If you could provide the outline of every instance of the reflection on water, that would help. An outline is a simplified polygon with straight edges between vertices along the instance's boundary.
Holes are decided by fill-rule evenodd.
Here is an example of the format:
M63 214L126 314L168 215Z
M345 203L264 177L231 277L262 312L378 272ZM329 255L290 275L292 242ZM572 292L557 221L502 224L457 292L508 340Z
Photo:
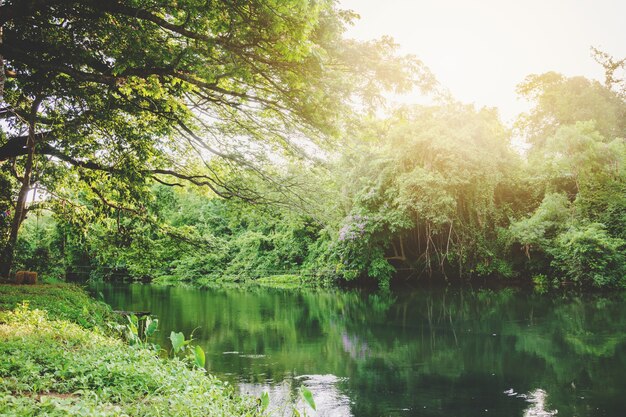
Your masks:
M524 412L523 417L548 417L555 416L558 412L558 410L550 411L552 410L546 410L546 406L547 393L541 389L534 390L527 394L519 394L512 389L510 389L503 392L510 397L520 398L531 404Z
M270 405L268 409L272 416L293 416L294 407L301 415L318 416L322 417L345 416L352 416L350 408L350 399L336 386L342 380L333 375L303 375L274 384L267 383L263 384L239 383L240 392L258 397L267 392L270 398ZM316 413L307 405L298 394L298 389L300 385L307 387L313 395L316 407Z
M603 296L543 296L512 290L433 289L382 294L358 292L240 288L201 290L186 288L163 288L146 285L101 285L97 289L115 309L151 311L160 319L161 330L155 342L167 347L170 330L182 331L188 336L195 327L194 340L205 349L209 371L236 384L242 392L258 395L267 390L275 415L290 415L293 403L301 410L305 408L298 395L298 388L305 384L312 392L318 407L317 416L490 416L544 417L558 415L583 417L622 416L626 405L626 310L626 294Z
M365 359L368 352L368 347L366 342L359 339L359 337L353 335L351 336L344 332L342 335L342 339L343 347L344 351L348 353L352 359L358 359L362 360Z
M528 395L526 399L531 405L524 413L524 417L551 417L556 415L559 411L552 411L546 410L546 399L547 395L545 391L541 389L536 389Z
M299 381L311 391L315 400L319 416L352 416L350 409L350 399L336 387L340 379L333 375L305 375L298 377ZM300 398L296 407L300 410L305 409L310 412Z

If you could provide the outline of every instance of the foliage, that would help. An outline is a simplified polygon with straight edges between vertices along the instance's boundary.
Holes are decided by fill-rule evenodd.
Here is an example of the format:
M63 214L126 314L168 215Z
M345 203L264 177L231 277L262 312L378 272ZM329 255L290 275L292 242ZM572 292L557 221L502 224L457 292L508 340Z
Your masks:
M583 286L616 287L623 285L624 269L623 253L626 199L626 144L623 139L626 104L621 96L607 87L579 78L568 78L551 73L529 78L520 88L533 94L538 103L533 113L522 121L542 131L526 132L529 140L533 142L529 159L531 166L529 172L536 177L545 191L543 202L525 217L512 222L508 234L512 242L522 248L527 258L520 269L536 274L550 273L552 282L568 282Z
M597 223L585 223L584 219L576 218L575 213L576 206L571 204L563 194L548 194L540 206L531 217L519 221L512 224L509 231L511 239L522 246L528 261L528 266L531 271L548 271L561 280L582 285L592 285L598 287L609 287L622 286L625 274L624 240L618 237L612 237L603 224ZM547 285L547 276L539 274L540 282L532 281L541 287Z
M19 267L35 269L52 278L87 276L98 280L125 277L168 284L191 283L202 286L259 279L259 283L292 286L359 280L388 289L394 276L457 278L516 278L546 287L572 282L584 286L609 287L621 285L621 244L626 238L626 104L618 86L552 73L529 76L519 87L520 94L534 102L534 108L518 120L516 133L523 135L530 147L522 156L511 147L512 131L502 124L495 110L470 106L442 98L436 105L399 107L383 117L361 115L344 119L341 131L344 142L339 150L320 147L308 150L315 161L294 160L273 154L257 155L255 146L236 140L232 143L255 160L243 172L214 157L209 164L232 193L222 198L199 187L177 188L162 182L163 177L143 177L134 208L103 204L92 188L72 188L72 204L51 202L53 215L29 216L17 243ZM66 192L75 183L69 175L56 178ZM610 76L622 64L601 57ZM262 204L256 199L250 194L263 195ZM245 189L250 195L235 193Z
M16 180L10 175L8 171L2 170L0 172L0 246L4 246L10 229L11 209L12 207L10 202L14 200L14 191L16 187ZM4 139L3 132L0 131L0 140Z
M548 277L544 274L537 274L532 277L532 282L534 286L534 288L537 293L544 294L548 291L549 287L549 281Z
M567 228L571 221L571 204L565 195L556 193L545 195L541 204L534 212L531 217L516 222L511 225L509 231L512 238L523 246L527 256L530 256L530 251L535 247L538 251L548 246L553 239L561 232Z
M477 111L470 106L451 103L444 106L404 109L383 123L364 127L363 133L373 135L374 146L358 148L359 156L344 162L350 169L343 188L349 193L349 213L340 228L334 251L339 263L339 271L347 280L364 274L374 278L385 287L397 266L445 275L453 270L469 273L480 271L487 276L494 268L505 271L507 265L497 266L501 259L497 248L498 227L506 224L506 214L515 209L505 193L516 188L510 179L521 162L509 148L505 128L498 122L496 113L486 110Z
M146 347L151 347L157 351L161 348L157 345L152 345L149 341L151 337L153 337L158 330L158 319L148 315L138 317L132 313L126 316L127 322L123 330L123 334L130 345L142 345Z
M65 262L59 262L63 257L61 253L64 245L60 238L58 231L57 224L49 213L33 213L24 224L16 246L15 268L18 270L29 270L36 271L41 275L42 279L47 279L52 281L62 279L65 274L64 268L62 267Z
M301 396L308 405L315 411L316 409L316 405L311 392L307 387L301 386L300 388L300 392Z
M312 258L309 247L317 243L322 227L312 219L298 215L289 210L268 206L249 207L241 202L210 198L198 190L177 190L164 186L156 186L152 189L157 199L149 208L151 214L160 219L160 227L143 224L125 216L91 223L84 229L61 217L46 215L26 220L20 240L17 261L22 268L40 271L44 276L58 278L83 276L98 279L114 279L122 277L137 279L152 278L165 283L210 281L229 279L242 281L261 277L281 281L279 276L299 273ZM47 255L41 262L34 252Z
M64 284L55 284L53 285L0 285L0 310L11 310L27 302L30 308L35 309L46 310L50 317L59 320L64 320L76 323L87 329L97 328L103 330L108 328L107 323L115 319L110 307L102 302L95 301L79 286Z
M556 246L552 251L553 258L552 265L564 278L580 284L590 284L597 287L613 287L626 285L626 243L623 239L611 237L602 224L593 223L582 227L574 227L559 235L555 242Z
M579 122L593 121L596 125L599 133L606 137L624 137L626 133L626 120L624 116L624 101L619 95L597 82L589 80L583 77L569 77L553 72L529 75L518 87L518 94L534 102L535 106L530 112L521 116L517 123L517 127L523 132L528 141L534 145L534 150L539 150L548 138L552 136L559 127L573 125Z
M232 415L251 416L261 414L252 400L234 395L232 388L202 371L189 368L186 362L176 359L163 361L151 350L127 345L120 341L83 328L67 321L49 319L44 311L19 307L15 310L2 312L0 316L0 377L0 412L4 415L27 415L31 414L93 416L134 415L139 416L168 415Z
M199 346L195 346L194 351L194 364L199 368L204 369L205 367L206 361L206 357L203 349Z
M109 243L117 234L109 228L94 229L88 241L89 251L99 253L98 263L109 265L117 264L123 267L131 277L149 276L165 282L186 281L190 282L222 280L228 277L241 281L248 279L298 273L307 261L310 246L318 239L321 227L311 219L283 209L267 206L249 207L240 202L209 198L193 190L177 192L162 185L154 189L162 199L151 208L175 234L147 230L140 226L129 225L129 245L121 246Z
M185 340L185 336L180 332L176 332L172 331L170 335L170 339L174 353L178 353L179 352L186 346L191 342L191 339L187 340Z
M620 95L596 82L550 73L529 77L520 85L519 92L535 101L535 109L521 118L518 127L532 146L525 161L513 153L509 145L509 134L492 112L451 103L444 106L403 109L387 120L363 125L356 135L370 141L345 158L342 168L349 167L342 189L348 198L344 205L347 215L339 226L336 241L329 249L337 265L338 274L346 279L365 276L375 278L384 288L396 269L406 268L431 274L463 276L530 276L548 273L555 282L574 281L581 285L607 287L620 285L623 260L618 256L624 235L626 198L626 146L624 141L626 105ZM575 231L592 234L597 250L575 246L582 244ZM584 253L586 266L580 265L573 280L574 259Z
M369 109L380 103L382 90L431 86L430 74L416 58L396 56L397 47L389 38L366 42L343 39L345 28L357 15L337 9L334 1L311 2L302 0L277 1L211 2L210 6L191 0L173 2L120 0L115 2L75 1L26 2L10 0L2 4L0 52L11 77L2 77L3 122L0 140L0 163L18 180L8 202L15 206L9 237L3 251L2 275L8 275L19 228L27 210L26 199L32 184L46 191L56 212L66 211L65 204L93 218L111 218L123 212L150 224L145 210L152 181L172 186L190 184L206 187L217 195L256 201L266 197L244 179L266 182L279 192L290 193L270 161L301 157L330 143L351 117L356 103Z

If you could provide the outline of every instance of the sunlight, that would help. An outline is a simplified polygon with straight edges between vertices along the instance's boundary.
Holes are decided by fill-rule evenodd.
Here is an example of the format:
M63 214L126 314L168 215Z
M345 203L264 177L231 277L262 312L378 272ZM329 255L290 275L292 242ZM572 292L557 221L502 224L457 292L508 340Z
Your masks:
M415 54L430 68L443 86L448 88L456 99L481 106L498 107L504 122L511 123L518 114L529 109L529 104L516 98L515 87L529 74L553 70L568 75L581 75L600 80L604 77L603 69L590 58L590 47L594 46L617 57L626 55L626 29L623 18L626 14L626 3L613 0L590 1L542 0L519 1L483 0L479 2L468 2L460 0L428 1L392 0L382 3L377 0L341 0L340 7L356 11L362 17L348 31L347 35L360 39L371 39L386 35L391 35L400 46L403 53ZM417 100L416 94L405 101Z

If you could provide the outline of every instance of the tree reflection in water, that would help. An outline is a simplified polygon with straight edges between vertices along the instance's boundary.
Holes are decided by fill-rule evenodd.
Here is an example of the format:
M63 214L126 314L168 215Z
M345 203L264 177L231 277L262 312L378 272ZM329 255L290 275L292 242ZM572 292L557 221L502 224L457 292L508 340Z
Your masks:
M626 293L594 295L541 295L510 289L499 291L458 288L422 288L417 290L374 294L360 291L284 290L254 287L202 290L190 288L163 288L147 285L105 286L97 288L114 308L124 310L151 311L159 317L161 329L155 342L167 348L169 331L194 332L194 343L202 346L206 353L208 371L239 386L242 391L257 395L268 390L272 404L282 404L285 411L298 399L297 390L301 384L309 386L318 404L318 415L359 416L482 417L487 414L516 417L540 417L558 415L585 417L622 417L626 404L626 314ZM511 387L526 394L526 398L504 392ZM546 392L551 394L546 404Z

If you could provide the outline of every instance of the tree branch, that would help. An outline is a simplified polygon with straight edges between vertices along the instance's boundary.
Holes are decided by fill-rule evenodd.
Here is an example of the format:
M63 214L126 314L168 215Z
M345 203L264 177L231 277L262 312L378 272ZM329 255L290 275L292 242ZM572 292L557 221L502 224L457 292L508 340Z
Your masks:
M217 39L212 37L186 29L184 25L176 25L171 23L159 16L144 9L129 6L122 4L118 1L114 1L110 0L106 1L97 0L91 2L92 7L113 14L119 14L138 19L152 22L162 28L181 35L191 39L212 43Z
M154 179L159 182L165 185L180 186L180 184L172 183L168 183L157 177L163 175L177 178L188 182L197 186L204 186L208 187L217 195L223 198L229 198L236 197L246 201L252 202L256 201L256 198L238 192L218 182L213 178L207 175L196 175L186 174L169 169L145 169L140 171L140 173ZM123 174L124 170L116 167L103 165L97 162L88 160L80 160L65 154L61 151L46 143L37 143L35 154L40 155L47 155L52 156L75 167L98 171L107 172L111 174ZM26 147L27 136L13 137L4 145L0 149L0 162L29 153ZM35 135L39 138L47 137L46 132Z

